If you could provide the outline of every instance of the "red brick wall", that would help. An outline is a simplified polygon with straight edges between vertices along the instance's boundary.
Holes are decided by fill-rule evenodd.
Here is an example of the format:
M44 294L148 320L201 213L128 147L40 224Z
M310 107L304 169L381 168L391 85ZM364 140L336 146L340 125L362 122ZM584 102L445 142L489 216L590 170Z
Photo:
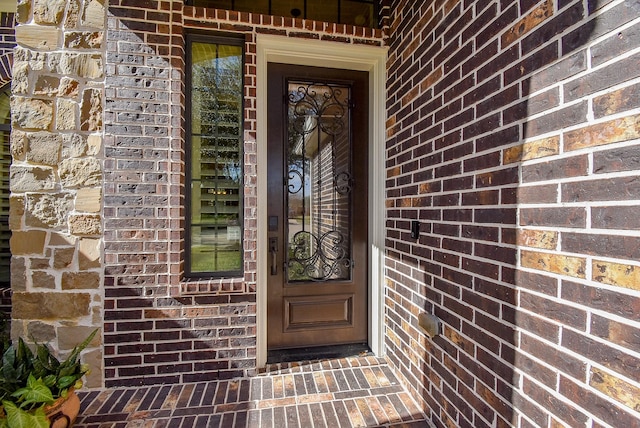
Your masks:
M106 37L105 156L104 228L105 238L105 377L107 386L185 382L242 376L254 372L256 364L256 224L256 35L262 33L351 43L382 44L382 32L348 26L183 6L183 1L124 1L109 1L108 32ZM185 170L183 116L184 94L184 31L203 30L216 34L245 36L245 47L244 246L245 250L244 277L220 280L184 282L182 277L184 249L184 176Z
M417 397L422 397L431 421L438 427L563 426L631 427L639 424L640 369L640 232L640 160L640 11L636 1L448 1L391 1L388 69L386 291L387 346L389 358ZM431 341L417 329L417 314L432 311L444 322L443 334ZM410 238L410 220L419 220L422 232L418 240Z

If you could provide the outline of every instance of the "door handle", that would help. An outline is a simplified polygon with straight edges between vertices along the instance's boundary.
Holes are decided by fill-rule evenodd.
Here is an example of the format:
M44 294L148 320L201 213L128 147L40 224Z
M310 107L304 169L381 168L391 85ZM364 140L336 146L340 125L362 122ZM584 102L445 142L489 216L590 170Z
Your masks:
M273 237L269 238L269 251L271 255L271 275L277 275L277 260L278 242L278 238L276 237Z

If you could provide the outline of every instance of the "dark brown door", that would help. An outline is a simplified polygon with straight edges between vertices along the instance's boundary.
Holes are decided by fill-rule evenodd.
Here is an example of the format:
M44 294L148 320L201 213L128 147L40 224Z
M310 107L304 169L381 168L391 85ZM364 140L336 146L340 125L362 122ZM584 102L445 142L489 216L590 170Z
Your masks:
M367 310L368 257L367 253L368 209L368 74L363 72L274 64L269 64L268 69L268 237L269 244L268 301L268 350L275 350L319 346L318 350L331 345L367 343L368 333Z

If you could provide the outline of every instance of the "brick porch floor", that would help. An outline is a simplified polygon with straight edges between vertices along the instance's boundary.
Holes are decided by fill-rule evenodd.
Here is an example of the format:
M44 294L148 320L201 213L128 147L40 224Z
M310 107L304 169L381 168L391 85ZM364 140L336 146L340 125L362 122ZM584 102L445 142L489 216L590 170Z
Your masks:
M250 378L188 384L140 387L99 391L86 391L81 393L81 413L73 428L164 427L282 428L339 427L429 427L420 408L397 380L384 359L370 356L270 365L265 372Z

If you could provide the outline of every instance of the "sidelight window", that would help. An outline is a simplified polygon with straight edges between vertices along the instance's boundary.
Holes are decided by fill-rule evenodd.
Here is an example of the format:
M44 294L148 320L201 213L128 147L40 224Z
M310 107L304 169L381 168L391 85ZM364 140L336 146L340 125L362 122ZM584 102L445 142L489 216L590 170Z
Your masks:
M242 196L243 90L243 45L241 40L215 38L193 35L187 38L188 58L187 143L187 203L188 210L186 261L187 277L236 276L242 273L243 254L242 241L242 215L243 211Z
M11 261L10 240L11 234L9 224L9 203L10 195L9 182L11 158L10 145L11 120L10 107L10 98L11 92L9 83L0 89L0 290L10 288L10 267Z

